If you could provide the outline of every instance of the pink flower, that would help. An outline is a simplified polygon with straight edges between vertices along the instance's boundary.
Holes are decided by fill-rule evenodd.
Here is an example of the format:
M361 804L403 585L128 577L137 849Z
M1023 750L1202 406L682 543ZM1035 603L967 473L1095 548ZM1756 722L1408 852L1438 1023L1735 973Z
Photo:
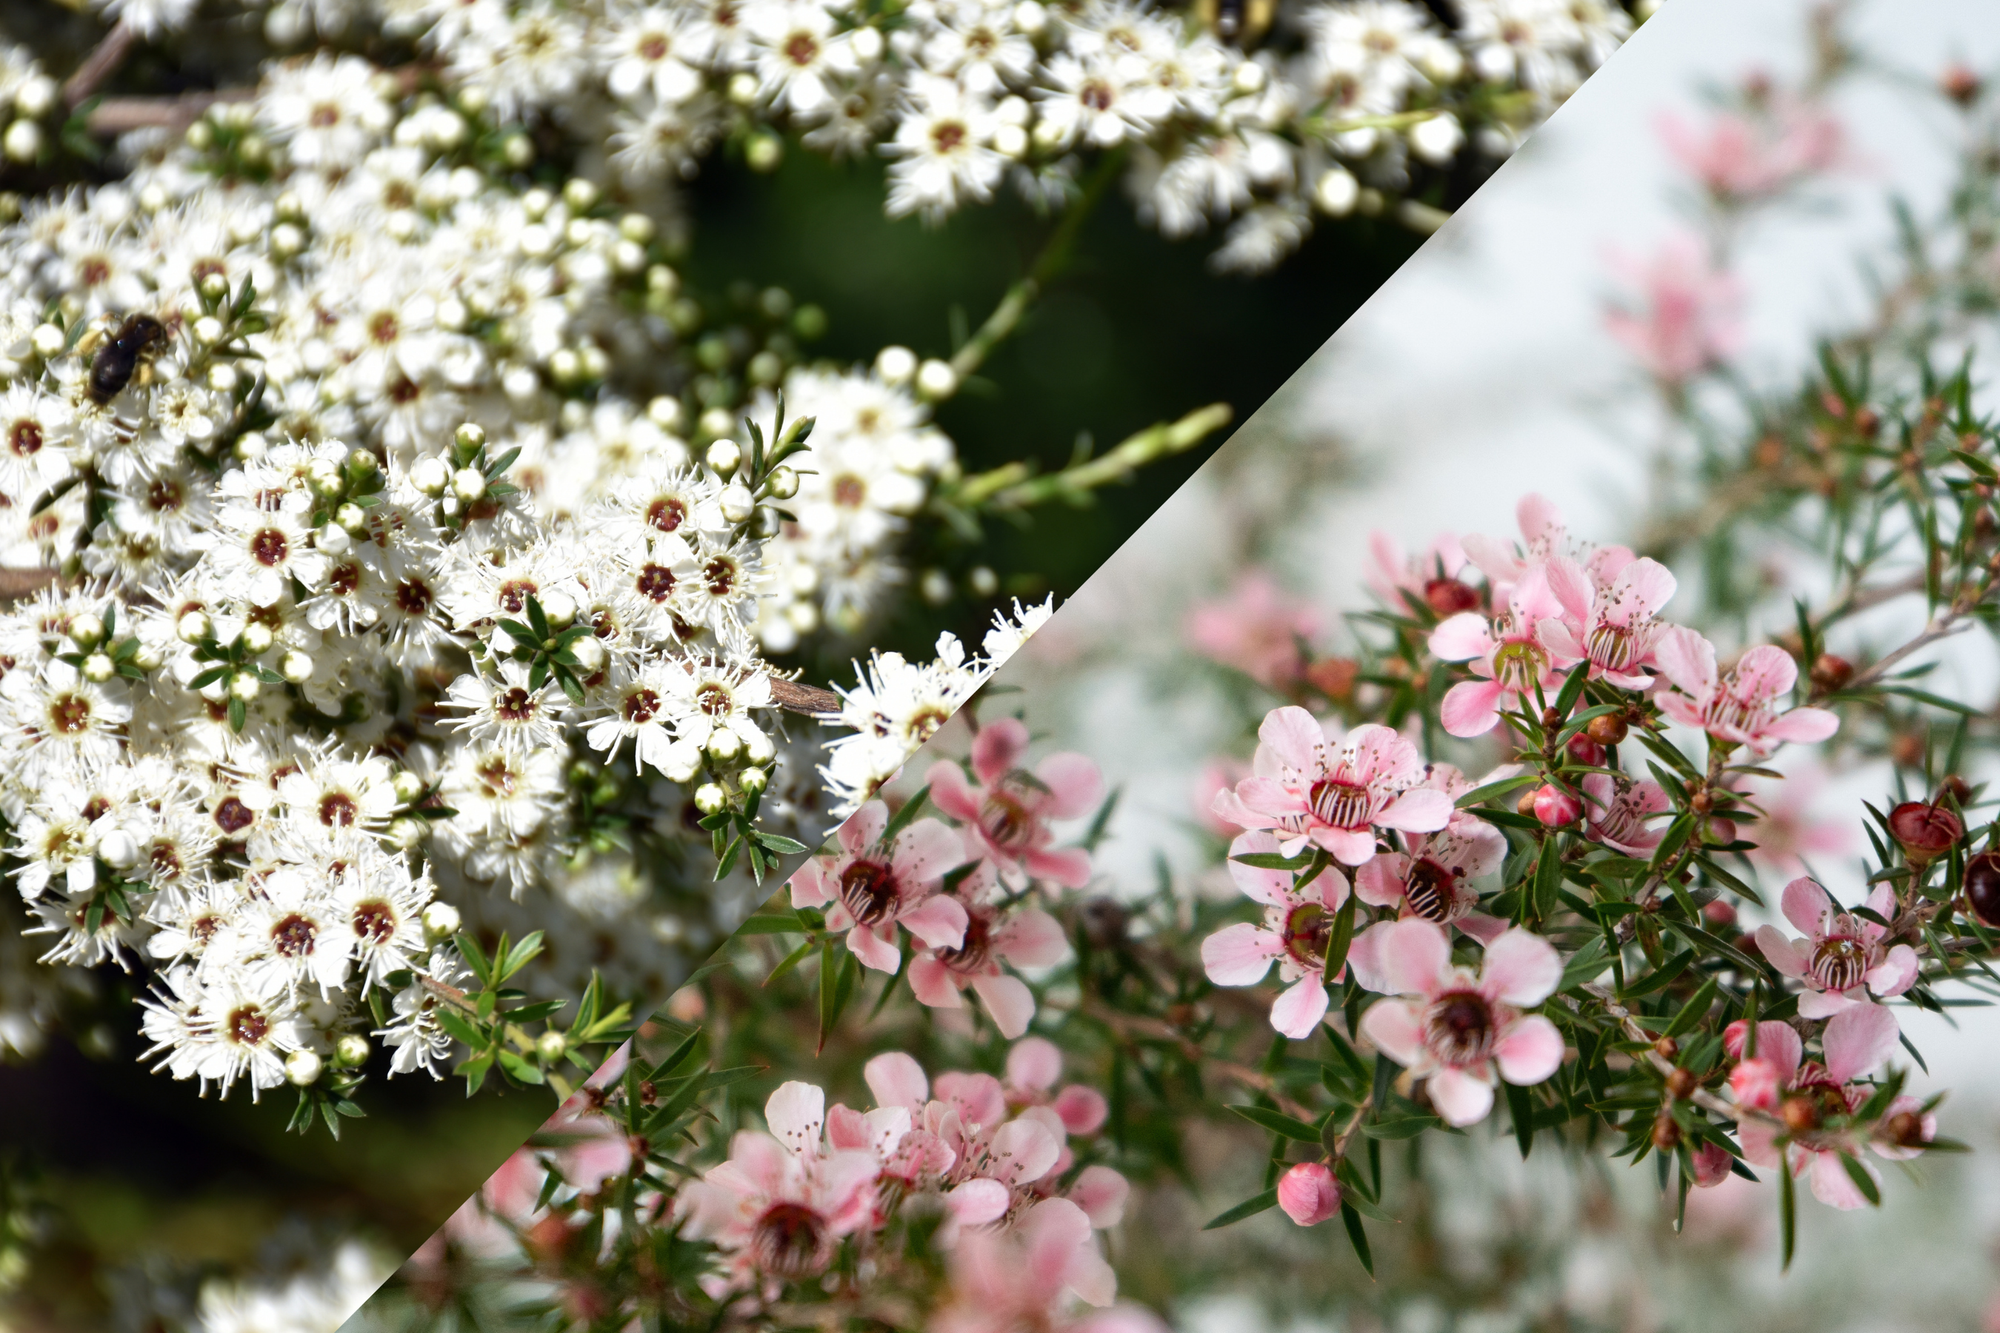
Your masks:
M1338 1214L1340 1210L1342 1191L1331 1170L1322 1162L1301 1162L1292 1166L1281 1176L1277 1186L1277 1204L1295 1224L1304 1227L1316 1225Z
M1837 715L1819 708L1801 707L1780 712L1774 706L1777 699L1793 690L1798 669L1790 655L1774 645L1760 645L1745 652L1727 678L1719 678L1714 646L1696 631L1674 626L1662 635L1654 651L1662 672L1675 689L1658 694L1659 706L1672 720L1705 730L1714 739L1746 746L1752 755L1766 755L1781 742L1818 742L1830 736L1839 728Z
M1655 618L1658 610L1673 596L1678 584L1666 567L1648 558L1633 559L1622 547L1602 552L1594 575L1567 561L1551 561L1549 568L1550 588L1566 612L1564 621L1544 628L1544 639L1555 654L1570 661L1589 660L1592 676L1626 689L1644 689L1653 681L1643 669L1652 663L1653 643L1665 626Z
M1791 97L1777 99L1774 116L1752 118L1733 112L1719 113L1700 129L1670 114L1659 118L1659 131L1672 156L1715 198L1726 205L1748 203L1777 194L1810 174L1835 167L1845 155L1844 132L1840 122L1813 103Z
M1672 810L1672 800L1658 783L1617 778L1605 773L1589 773L1582 781L1587 816L1586 837L1632 856L1648 856L1664 837L1664 829L1653 825L1652 817Z
M1116 1277L1097 1250L1089 1219L1078 1206L1064 1199L1047 1199L1033 1205L1012 1229L967 1234L951 1255L952 1293L946 1305L932 1320L932 1333L1015 1333L1027 1327L1049 1333L1167 1333L1158 1318L1137 1307L1121 1306L1079 1318L1068 1311L1072 1295L1098 1307L1108 1306L1116 1294Z
M872 800L855 812L837 831L841 854L809 861L790 881L793 907L825 906L828 929L847 932L847 945L865 966L893 974L902 962L895 935L899 924L928 947L954 949L962 947L968 919L964 906L953 897L935 891L940 877L966 859L960 835L936 819L917 819L900 831L891 846L881 842L889 818L887 806Z
M1189 792L1196 817L1204 828L1220 837L1230 837L1236 830L1236 826L1216 814L1214 807L1218 795L1224 790L1231 789L1251 772L1248 765L1231 757L1219 756L1205 761Z
M1885 999L1905 993L1916 979L1919 964L1914 949L1906 943L1883 947L1886 928L1857 915L1841 912L1821 885L1803 876L1786 885L1780 905L1788 921L1806 937L1794 941L1772 925L1760 926L1755 935L1760 952L1783 974L1801 980L1808 990L1800 996L1799 1013L1804 1018L1829 1018L1854 1005L1867 1003L1870 992ZM1868 909L1887 920L1897 910L1891 886L1882 883L1869 895Z
M1217 797L1215 812L1245 829L1275 829L1285 835L1279 847L1289 857L1309 842L1325 850L1344 865L1359 866L1374 856L1377 827L1427 833L1444 827L1452 812L1451 800L1441 792L1417 786L1425 774L1416 746L1390 728L1376 724L1359 725L1342 740L1304 709L1288 705L1269 712L1260 727L1252 775Z
M1197 603L1187 617L1185 632L1187 643L1197 653L1243 672L1266 686L1280 686L1297 678L1302 664L1301 641L1309 643L1323 632L1322 618L1312 605L1285 597L1267 574L1252 569L1240 575L1227 597Z
M1377 958L1388 992L1405 998L1378 1001L1363 1014L1361 1028L1368 1040L1416 1077L1429 1079L1429 1098L1446 1123L1460 1127L1481 1121L1492 1108L1495 1063L1506 1082L1524 1086L1545 1081L1562 1063L1563 1038L1549 1018L1518 1012L1549 997L1561 977L1562 961L1547 940L1520 928L1506 930L1487 946L1479 975L1453 965L1446 931L1429 921L1405 920L1391 924L1382 936Z
M1734 1159L1726 1148L1712 1142L1703 1142L1693 1150L1694 1184L1697 1188L1713 1188L1730 1177Z
M1426 551L1416 556L1407 556L1390 535L1377 531L1370 533L1370 549L1373 566L1367 576L1368 586L1381 600L1400 613L1407 608L1406 596L1441 617L1472 610L1480 605L1480 593L1460 578L1469 560L1459 540L1450 534L1440 534Z
M1016 1042L1009 1052L1006 1064L1005 1088L1010 1102L1019 1106L1051 1106L1066 1132L1081 1135L1094 1134L1108 1117L1108 1106L1101 1092L1079 1084L1069 1084L1051 1097L1050 1092L1061 1076L1062 1057L1060 1049L1044 1038L1028 1037Z
M1763 1055L1742 1060L1730 1070L1729 1081L1732 1093L1739 1106L1767 1112L1776 1110L1784 1078L1775 1062Z
M1550 589L1547 567L1539 565L1527 567L1509 594L1507 609L1490 621L1471 611L1451 617L1439 625L1428 640L1429 651L1442 662L1469 662L1476 679L1455 684L1446 694L1440 710L1444 728L1451 734L1465 739L1487 733L1498 723L1501 710L1518 700L1532 700L1538 686L1553 695L1560 671L1575 660L1558 652L1545 637L1544 628L1560 629L1561 604Z
M1019 769L1029 742L1028 728L1017 719L1003 719L983 727L972 746L971 763L980 785L969 783L961 766L946 760L933 765L927 776L931 799L942 812L965 825L967 852L987 858L1010 887L1021 888L1034 876L1072 889L1084 886L1090 875L1089 853L1080 848L1050 849L1054 836L1046 822L1078 818L1093 812L1103 797L1103 781L1096 764L1078 753L1057 753L1044 758L1030 777Z
M725 1254L738 1286L757 1274L788 1281L811 1276L825 1269L840 1238L866 1226L875 1214L874 1184L881 1167L877 1153L866 1149L818 1150L824 1119L824 1094L816 1088L797 1082L782 1085L766 1103L766 1120L773 1133L739 1132L732 1141L730 1157L684 1188L678 1202L691 1238L713 1240Z
M1473 913L1479 898L1470 883L1497 870L1506 855L1506 841L1499 829L1472 814L1454 809L1445 828L1425 835L1405 835L1406 853L1381 853L1355 872L1355 893L1369 906L1397 909L1400 918L1417 917L1444 925L1454 925L1483 940L1496 936L1505 926L1498 920ZM1440 791L1453 802L1475 786L1457 768L1446 764L1432 764L1422 786Z
M968 917L961 947L931 950L913 958L907 971L912 992L921 1003L934 1008L962 1008L961 990L969 986L980 997L1002 1035L1010 1039L1023 1035L1035 1012L1035 998L1025 983L1003 971L1002 962L1018 967L1045 967L1061 961L1067 946L1060 923L1039 908L1022 904L1005 910L979 900L995 884L991 861L984 863L958 889Z
M1301 891L1295 887L1292 871L1259 869L1232 859L1240 855L1277 852L1280 842L1271 832L1260 830L1242 834L1231 845L1228 872L1240 891L1265 907L1265 924L1237 923L1209 936L1202 944L1203 965L1210 980L1221 986L1246 986L1261 983L1274 958L1280 960L1280 978L1289 985L1270 1010L1271 1026L1289 1038L1301 1039L1311 1034L1330 1006L1323 973L1326 951L1336 915L1349 893L1345 876L1328 870Z
M1805 1097L1825 1114L1846 1115L1860 1108L1869 1094L1851 1083L1878 1068L1897 1044L1897 1027L1893 1016L1879 1006L1857 1006L1834 1016L1822 1034L1825 1065L1804 1061L1802 1041L1790 1024L1768 1021L1757 1024L1757 1059L1745 1063L1771 1063L1776 1079L1791 1095ZM1794 1134L1788 1148L1794 1174L1809 1174L1813 1195L1825 1204L1845 1211L1865 1206L1866 1198L1849 1176L1840 1158L1859 1153L1858 1136L1847 1130L1810 1130ZM1738 1123L1738 1136L1745 1158L1758 1166L1775 1167L1779 1164L1777 1140L1782 1128L1768 1119L1746 1117ZM1863 1167L1874 1178L1874 1167L1864 1162Z
M1741 343L1740 312L1742 297L1740 285L1732 275L1716 267L1701 244L1689 236L1669 238L1650 265L1625 265L1643 290L1640 312L1615 308L1605 315L1606 329L1664 383L1678 384L1732 356Z
M1748 832L1758 845L1747 854L1755 862L1789 877L1808 873L1807 856L1842 856L1852 844L1851 830L1837 819L1818 819L1813 816L1813 798L1825 785L1824 771L1816 763L1793 766L1771 796L1757 793L1763 814Z
M1542 496L1531 492L1517 502L1515 513L1521 536L1519 545L1482 534L1471 534L1462 539L1465 556L1486 575L1496 588L1495 611L1504 609L1504 591L1520 581L1529 570L1545 566L1550 560L1567 555L1571 545L1562 515L1555 505Z

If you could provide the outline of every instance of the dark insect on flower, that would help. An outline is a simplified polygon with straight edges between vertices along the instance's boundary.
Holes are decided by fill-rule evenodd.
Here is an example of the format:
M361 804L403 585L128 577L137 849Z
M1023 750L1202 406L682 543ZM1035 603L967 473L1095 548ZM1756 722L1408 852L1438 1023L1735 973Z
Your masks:
M127 317L116 333L96 351L91 364L89 383L91 397L100 402L107 401L119 394L129 383L146 351L167 333L162 324L150 315L137 314Z

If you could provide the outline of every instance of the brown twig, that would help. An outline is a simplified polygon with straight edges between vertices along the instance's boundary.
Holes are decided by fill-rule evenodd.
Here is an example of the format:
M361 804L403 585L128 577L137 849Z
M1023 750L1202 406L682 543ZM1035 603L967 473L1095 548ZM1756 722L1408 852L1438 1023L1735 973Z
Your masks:
M94 136L109 138L132 131L150 128L184 130L217 103L244 101L255 95L251 89L228 89L220 91L193 92L172 97L121 97L103 99L91 112L87 121L88 131Z
M772 677L770 683L773 700L782 708L793 712L811 715L820 715L839 712L842 706L842 699L835 692L780 677Z
M59 571L53 568L43 567L39 568L0 568L0 603L15 601L30 596L58 580Z
M63 85L62 94L66 106L73 109L85 102L115 74L141 39L138 31L120 20L110 28Z

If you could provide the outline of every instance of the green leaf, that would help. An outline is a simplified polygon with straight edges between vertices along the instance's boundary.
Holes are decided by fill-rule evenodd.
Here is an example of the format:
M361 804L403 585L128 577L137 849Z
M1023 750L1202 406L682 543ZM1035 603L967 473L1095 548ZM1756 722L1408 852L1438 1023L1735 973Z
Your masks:
M1592 981L1609 966L1608 948L1602 935L1593 938L1575 953L1566 965L1556 991L1565 991Z
M460 931L454 940L462 957L476 977L484 984L489 982L491 975L491 964L477 939L468 932Z
M1277 853L1249 853L1230 856L1232 861L1259 869L1289 871L1295 872L1303 869L1313 861L1313 854L1308 851L1288 858Z
M1343 1198L1341 1209L1342 1220L1349 1238L1362 1265L1372 1278L1374 1273L1372 1255L1360 1215L1352 1203Z
M902 830L915 820L929 803L930 789L926 785L902 805L889 820L878 841L885 845L893 843ZM806 850L801 845L800 850Z
M1456 808L1466 809L1518 789L1541 781L1540 775L1531 773L1504 779L1478 787L1456 799Z
M1881 1199L1878 1185L1862 1163L1853 1156L1844 1152L1839 1155L1844 1169L1857 1188L1873 1207L1880 1207Z
M1518 1147L1523 1160L1527 1159L1531 1152L1534 1136L1534 1116L1533 1105L1527 1089L1502 1080Z
M232 731L241 733L247 721L247 706L242 698L232 693L227 704L227 716Z
M1303 1142L1318 1144L1321 1140L1321 1133L1319 1129L1304 1122L1270 1109L1252 1106L1229 1105L1227 1109L1249 1122L1279 1135Z
M1202 1229L1211 1230L1227 1226L1275 1207L1277 1203L1277 1191L1273 1187L1219 1214L1207 1222Z
M757 842L770 851L780 855L792 855L806 852L810 850L805 844L794 839L773 833L758 832L753 835Z
M1561 838L1552 833L1544 841L1534 877L1533 896L1536 919L1546 920L1553 916L1559 904L1562 875Z
M1788 1148L1780 1147L1780 1164L1781 1272L1788 1270L1795 1252L1796 1242L1796 1208L1795 1185Z
M1719 985L1714 978L1707 979L1677 1014L1663 1034L1668 1037L1676 1037L1692 1029L1706 1017L1713 1003Z
M801 963L815 949L815 942L809 938L777 964L761 985L767 987Z
M1323 982L1337 979L1343 971L1354 934L1358 897L1350 893L1339 909L1329 938L1325 957Z
M798 934L808 930L805 924L796 914L784 913L758 913L748 917L739 925L735 933L741 935Z
M1394 1141L1412 1138L1443 1123L1438 1117L1426 1115L1410 1115L1365 1122L1361 1126L1362 1133L1371 1138Z
M440 1005L432 1011L440 1027L476 1053L488 1044L490 1035L448 1006Z
M1587 660L1577 664L1566 679L1553 707L1559 718L1568 718L1582 694L1588 679L1591 663Z
M500 1064L507 1072L524 1083L539 1085L545 1082L545 1076L542 1070L532 1062L514 1052L502 1049L497 1053Z

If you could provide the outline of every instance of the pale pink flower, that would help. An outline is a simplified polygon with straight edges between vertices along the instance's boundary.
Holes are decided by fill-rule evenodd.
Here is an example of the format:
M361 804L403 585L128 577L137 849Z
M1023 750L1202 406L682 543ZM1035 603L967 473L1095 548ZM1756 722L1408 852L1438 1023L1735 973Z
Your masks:
M1414 556L1407 555L1391 536L1378 530L1369 535L1372 566L1367 575L1367 586L1385 603L1399 612L1407 609L1406 596L1441 617L1477 609L1481 602L1480 593L1460 577L1470 561L1458 537L1441 533L1424 552Z
M1769 1062L1779 1085L1789 1094L1804 1096L1837 1115L1852 1113L1868 1099L1868 1090L1852 1083L1877 1069L1898 1043L1895 1019L1879 1006L1860 1006L1836 1015L1821 1035L1826 1064L1804 1061L1800 1035L1787 1023L1768 1021L1758 1023L1756 1063ZM1841 1159L1843 1152L1859 1159L1859 1135L1849 1130L1814 1130L1794 1135L1788 1149L1794 1175L1808 1174L1813 1196L1835 1208L1849 1210L1866 1206L1866 1197L1851 1179ZM1746 1117L1738 1122L1738 1136L1744 1157L1756 1166L1779 1166L1777 1140L1782 1128L1766 1118ZM1732 1024L1740 1049L1743 1024ZM1879 1181L1873 1165L1863 1161L1862 1168Z
M1333 1173L1323 1162L1302 1162L1293 1165L1280 1177L1277 1187L1277 1204L1294 1223L1302 1227L1316 1225L1339 1214L1343 1192Z
M1642 292L1639 310L1613 308L1604 315L1607 331L1630 351L1658 380L1677 385L1727 359L1741 346L1741 286L1733 276L1715 265L1701 243L1690 236L1670 237L1649 265L1624 265Z
M999 1220L1028 1198L1027 1189L1060 1169L1063 1155L1062 1129L1035 1115L1010 1119L1000 1082L988 1074L945 1073L937 1079L935 1098L921 1066L906 1053L889 1052L870 1059L863 1074L879 1105L871 1115L895 1113L910 1127L884 1163L884 1173L913 1187L939 1189L955 1224L982 1226ZM946 1246L957 1240L955 1229L940 1239Z
M1286 597L1266 573L1251 569L1241 574L1227 596L1197 603L1188 614L1184 629L1187 645L1201 655L1240 671L1266 686L1281 686L1297 678L1304 662L1300 642L1310 643L1324 631L1323 618L1311 604Z
M1653 817L1672 810L1672 800L1658 782L1617 778L1605 773L1589 773L1582 780L1586 818L1586 837L1631 856L1648 856L1665 834Z
M1005 1089L1010 1103L1018 1106L1051 1107L1067 1133L1082 1135L1094 1134L1108 1117L1108 1105L1100 1092L1080 1084L1070 1084L1051 1094L1061 1076L1062 1053L1055 1044L1041 1037L1028 1037L1015 1042L1010 1049L1005 1068Z
M1280 961L1280 978L1288 986L1271 1008L1270 1021L1275 1030L1293 1039L1307 1038L1315 1029L1330 1005L1324 977L1325 955L1336 914L1349 895L1346 877L1330 870L1317 876L1303 891L1295 888L1293 872L1255 868L1233 859L1240 855L1277 852L1280 841L1267 830L1244 833L1232 843L1227 871L1243 894L1266 907L1264 924L1236 923L1206 938L1200 951L1208 979L1221 986L1251 986L1262 982L1274 958Z
M1035 1012L1035 999L1025 983L1003 971L1002 962L1018 967L1047 967L1061 960L1068 946L1060 923L1040 908L1021 904L1006 910L980 900L995 882L991 862L985 862L958 888L968 919L962 946L950 949L934 949L913 957L908 972L912 992L922 1004L940 1008L962 1008L961 990L969 986L981 999L1002 1035L1010 1039L1022 1036Z
M1792 690L1797 678L1797 665L1789 654L1774 645L1760 645L1745 652L1727 678L1719 676L1714 645L1691 628L1670 627L1659 639L1654 652L1662 673L1675 689L1658 693L1659 707L1674 721L1704 730L1717 740L1746 746L1752 755L1763 756L1783 742L1811 743L1826 739L1838 729L1838 716L1820 708L1800 707L1779 711L1775 701Z
M875 1182L882 1166L876 1152L866 1149L817 1150L824 1122L823 1093L807 1084L787 1083L773 1093L765 1108L770 1134L742 1130L732 1139L730 1157L684 1188L676 1201L690 1238L713 1240L726 1256L733 1277L740 1286L757 1274L790 1282L824 1271L840 1238L868 1225L875 1213Z
M1560 672L1576 660L1560 651L1545 638L1544 628L1560 629L1561 604L1550 589L1546 564L1526 567L1509 595L1507 609L1489 620L1472 611L1446 619L1430 634L1428 650L1442 662L1467 662L1477 679L1456 684L1446 693L1440 710L1443 727L1454 737L1469 738L1485 734L1499 722L1502 709L1534 698L1538 688L1552 695L1559 686Z
M1502 1079L1521 1087L1545 1081L1561 1065L1564 1048L1562 1037L1549 1018L1519 1011L1542 1002L1554 991L1563 970L1556 949L1539 936L1520 928L1508 929L1486 946L1479 974L1454 966L1447 932L1432 922L1413 919L1392 923L1379 941L1378 960L1387 992L1402 997L1378 1001L1362 1015L1361 1031L1374 1046L1419 1078L1427 1078L1430 1101L1447 1124L1463 1127L1486 1118L1494 1098L1494 1065Z
M1519 544L1481 534L1470 534L1462 539L1462 548L1468 560L1485 574L1496 588L1495 612L1504 609L1504 591L1519 581L1531 569L1546 565L1550 560L1568 555L1572 546L1560 511L1553 503L1534 492L1517 501L1515 515L1521 536Z
M1793 876L1809 873L1806 857L1840 857L1854 844L1850 827L1838 819L1814 818L1814 798L1826 785L1824 769L1810 762L1793 767L1770 795L1768 788L1754 792L1763 815L1747 831L1758 845L1747 853L1751 860L1781 874Z
M869 801L858 810L836 831L841 853L812 859L796 873L790 884L793 907L825 906L828 929L847 932L847 945L865 966L893 974L902 963L895 932L900 924L926 946L953 950L962 947L969 917L959 900L936 891L941 877L967 859L960 834L936 819L917 819L898 832L892 844L882 842L890 814L882 801Z
M1549 562L1550 589L1566 611L1564 621L1543 627L1543 637L1554 654L1571 661L1589 660L1593 677L1627 689L1642 689L1653 683L1645 668L1652 664L1653 643L1665 626L1654 617L1677 589L1677 581L1666 567L1648 558L1632 558L1624 548L1606 548L1594 574L1566 560Z
M1806 937L1796 941L1771 925L1760 926L1755 934L1760 953L1783 974L1800 980L1807 989L1798 1002L1801 1017L1810 1019L1831 1017L1852 1006L1868 1003L1870 994L1884 999L1904 994L1916 980L1919 960L1910 944L1882 945L1885 927L1858 915L1842 912L1820 884L1803 876L1786 885L1780 902L1786 919ZM1897 907L1891 885L1879 884L1870 895L1866 906L1885 920L1893 918Z
M1089 852L1081 848L1053 849L1048 821L1074 819L1091 813L1103 798L1103 779L1095 763L1083 755L1064 752L1045 757L1030 776L1020 768L1030 740L1026 725L1009 717L983 726L972 746L971 764L979 785L969 782L963 769L954 761L940 761L928 771L930 799L941 811L963 824L968 854L987 858L1009 887L1024 887L1031 878L1041 878L1068 888L1081 888L1090 878Z
M1454 925L1482 940L1491 939L1506 927L1496 919L1475 913L1479 896L1470 883L1498 869L1506 854L1506 840L1498 828L1473 814L1454 809L1445 828L1426 834L1404 836L1405 853L1380 853L1355 873L1355 894L1369 906L1397 909L1399 917L1417 917L1444 925ZM1475 787L1456 767L1446 764L1431 764L1422 786L1440 791L1453 802Z
M1221 837L1229 837L1237 831L1236 826L1216 814L1214 807L1218 794L1233 787L1251 772L1249 765L1226 755L1205 760L1191 788L1192 804L1196 817L1205 829Z
M1748 203L1780 193L1808 175L1836 167L1845 155L1843 126L1818 104L1793 97L1779 99L1772 115L1754 118L1735 112L1719 112L1702 127L1691 126L1676 115L1661 115L1658 123L1662 139L1681 167L1695 177L1705 191L1724 204Z
M1287 705L1269 712L1260 727L1252 775L1217 797L1215 812L1245 829L1274 829L1283 835L1280 848L1288 857L1310 842L1347 866L1362 865L1375 854L1377 828L1427 833L1444 827L1452 812L1451 799L1435 789L1417 787L1425 772L1415 744L1379 723L1360 725L1342 739L1302 708Z
M1135 1306L1119 1306L1086 1315L1071 1314L1074 1297L1099 1307L1109 1306L1116 1294L1116 1276L1098 1251L1090 1220L1076 1204L1057 1198L1034 1203L1013 1228L972 1232L964 1237L951 1256L952 1291L948 1301L931 1322L932 1333L1017 1333L1024 1328L1046 1333L1166 1333L1165 1325L1149 1312Z

